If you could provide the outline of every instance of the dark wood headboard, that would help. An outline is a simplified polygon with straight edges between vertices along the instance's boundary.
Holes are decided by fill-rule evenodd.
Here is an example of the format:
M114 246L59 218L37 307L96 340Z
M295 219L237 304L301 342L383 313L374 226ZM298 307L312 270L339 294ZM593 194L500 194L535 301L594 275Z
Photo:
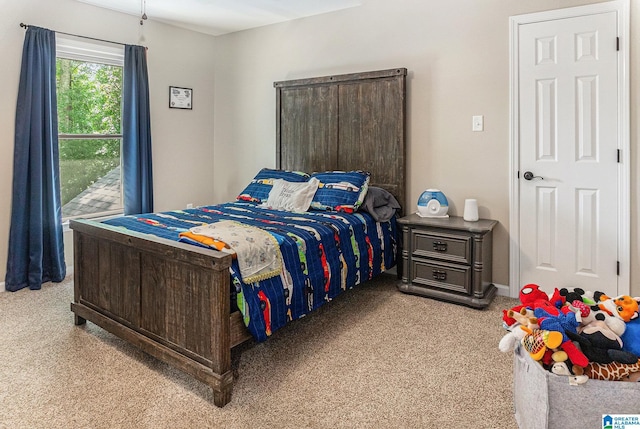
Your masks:
M403 207L405 206L405 121L406 67L394 69L275 82L276 94L276 152L277 168L304 171L309 173L332 170L365 170L371 173L371 185L384 188L393 194Z

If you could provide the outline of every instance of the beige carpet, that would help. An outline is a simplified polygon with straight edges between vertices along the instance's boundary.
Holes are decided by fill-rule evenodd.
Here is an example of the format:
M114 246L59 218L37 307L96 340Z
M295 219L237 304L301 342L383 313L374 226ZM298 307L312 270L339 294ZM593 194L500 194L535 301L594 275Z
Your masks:
M395 277L386 276L350 291L314 313L275 333L266 343L244 345L234 360L238 374L231 402L221 410L212 404L209 387L150 357L94 325L75 327L69 307L73 292L72 277L61 284L46 284L41 291L0 292L0 428L403 428L467 428L516 429L512 401L512 355L499 352L497 345L504 332L501 327L501 309L513 306L517 300L497 296L488 310L478 310L397 292Z

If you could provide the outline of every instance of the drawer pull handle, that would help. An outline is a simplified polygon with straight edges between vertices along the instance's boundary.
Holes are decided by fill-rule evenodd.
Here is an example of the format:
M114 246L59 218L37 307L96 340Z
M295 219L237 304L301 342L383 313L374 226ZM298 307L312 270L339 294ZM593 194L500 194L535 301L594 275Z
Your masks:
M432 271L433 279L436 280L442 281L446 280L447 275L446 271L434 269Z
M433 248L435 251L442 252L446 252L447 250L447 244L446 242L438 241L434 241L433 244Z

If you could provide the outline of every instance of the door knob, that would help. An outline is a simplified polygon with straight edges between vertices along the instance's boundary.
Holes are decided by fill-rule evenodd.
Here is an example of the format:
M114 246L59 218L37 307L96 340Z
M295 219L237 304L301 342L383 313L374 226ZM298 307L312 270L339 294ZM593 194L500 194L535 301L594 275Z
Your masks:
M536 176L530 171L526 171L523 176L525 180L540 179L544 179L540 176Z

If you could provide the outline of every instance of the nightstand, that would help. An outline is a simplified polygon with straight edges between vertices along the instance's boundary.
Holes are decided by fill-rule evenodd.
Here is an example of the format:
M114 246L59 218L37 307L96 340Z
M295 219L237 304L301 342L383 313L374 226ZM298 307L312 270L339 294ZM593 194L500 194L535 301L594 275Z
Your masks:
M460 217L436 218L425 218L412 214L398 220L402 231L402 262L400 267L402 281L398 287L402 292L440 299L477 308L484 308L489 305L497 290L492 281L492 231L498 221L487 219L481 219L475 222L466 222Z

